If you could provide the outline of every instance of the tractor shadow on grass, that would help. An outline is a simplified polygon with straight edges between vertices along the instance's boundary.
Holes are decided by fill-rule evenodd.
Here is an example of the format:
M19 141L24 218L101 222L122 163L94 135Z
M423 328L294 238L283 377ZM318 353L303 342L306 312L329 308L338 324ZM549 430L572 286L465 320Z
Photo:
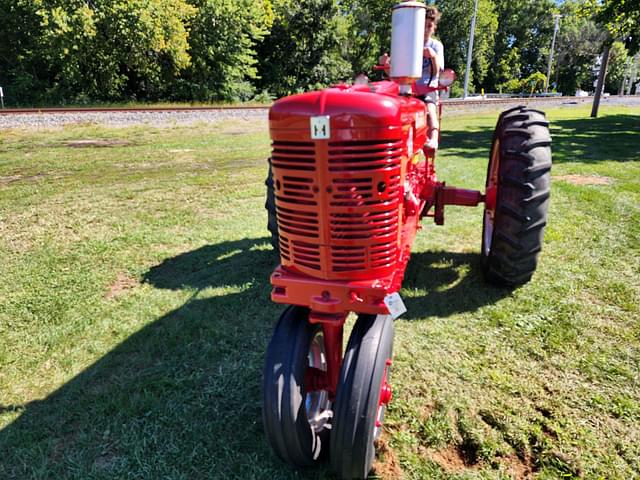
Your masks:
M19 411L17 419L0 431L0 478L114 478L127 477L154 478L172 476L183 478L333 478L327 467L297 472L275 458L264 439L261 418L261 381L264 352L282 307L271 303L269 277L276 260L266 238L226 242L207 246L162 261L144 275L144 283L157 289L192 292L190 300L139 330L48 397L25 405L0 405L0 411ZM428 294L406 299L410 313L417 316L448 315L494 301L500 296L480 282L476 254L416 253L409 264L406 287L425 290ZM149 290L136 296L128 295L117 299L145 310L145 300L158 293Z
M447 317L453 314L474 311L483 306L491 304L512 294L512 289L493 286L484 280L481 269L480 253L459 253L442 251L434 252L427 251L412 254L404 278L402 294L407 311L402 318L410 320L423 319L430 316Z
M142 317L149 301L158 306L159 292L147 287L174 291L183 290L192 293L190 300L142 328L46 398L24 405L0 405L0 409L17 411L20 415L0 432L0 479L40 478L301 478L293 470L276 459L263 438L261 415L261 381L264 352L282 307L271 302L269 276L275 264L275 257L265 238L226 242L208 246L167 259L150 269L144 276L145 287L115 300L139 309ZM167 303L176 296L166 295ZM114 303L115 316L120 307Z

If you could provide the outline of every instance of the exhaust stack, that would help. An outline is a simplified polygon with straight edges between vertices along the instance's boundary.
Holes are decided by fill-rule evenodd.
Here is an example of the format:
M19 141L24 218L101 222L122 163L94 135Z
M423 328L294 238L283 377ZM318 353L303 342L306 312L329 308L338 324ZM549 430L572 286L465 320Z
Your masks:
M397 4L393 7L392 16L391 67L390 78L401 85L401 93L410 93L411 83L422 77L422 64L424 44L424 32L426 7L424 3L416 1L410 1Z

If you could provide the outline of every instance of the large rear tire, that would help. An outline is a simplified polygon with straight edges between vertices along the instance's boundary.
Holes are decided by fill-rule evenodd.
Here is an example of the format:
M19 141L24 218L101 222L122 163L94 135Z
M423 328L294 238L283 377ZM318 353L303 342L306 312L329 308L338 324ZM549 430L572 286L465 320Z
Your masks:
M312 368L327 371L324 337L321 326L308 323L309 309L291 305L283 313L277 325L267 350L263 379L263 423L266 436L274 451L284 461L299 468L314 465L328 450L330 422L332 412L329 392L324 390L306 391L304 383L307 369Z
M487 200L484 212L482 243L482 267L485 278L492 283L511 287L523 284L530 280L537 266L538 255L542 247L544 230L547 220L550 192L550 174L552 163L548 123L543 112L521 106L504 112L500 116L494 133L486 182Z
M279 253L279 238L276 213L275 194L273 175L271 163L271 159L269 159L269 165L268 174L265 183L267 192L266 195L265 209L267 210L268 218L267 227L271 236L271 244L278 255Z
M331 463L338 476L343 479L366 478L372 467L375 456L375 443L381 432L385 409L392 396L389 384L394 332L393 320L390 315L360 315L352 331L344 357L334 409L333 425L331 433Z

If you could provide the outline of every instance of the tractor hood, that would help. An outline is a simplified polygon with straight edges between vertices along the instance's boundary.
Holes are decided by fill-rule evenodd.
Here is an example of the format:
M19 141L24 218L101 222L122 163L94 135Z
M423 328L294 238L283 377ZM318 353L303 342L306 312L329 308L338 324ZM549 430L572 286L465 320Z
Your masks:
M331 131L335 132L346 129L352 130L357 129L394 129L413 122L418 112L424 112L424 104L415 98L398 96L398 84L386 81L363 85L341 85L319 91L295 95L283 98L274 103L269 112L269 121L272 134L276 131L280 133L296 131L299 140L303 141L310 140L309 126L311 117L329 117Z

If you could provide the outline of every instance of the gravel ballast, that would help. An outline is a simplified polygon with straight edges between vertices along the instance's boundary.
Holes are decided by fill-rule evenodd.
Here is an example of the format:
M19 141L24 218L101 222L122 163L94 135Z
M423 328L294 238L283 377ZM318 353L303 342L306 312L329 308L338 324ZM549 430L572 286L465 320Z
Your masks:
M188 110L172 111L168 110L146 111L112 111L37 113L4 114L0 116L0 129L25 128L54 128L71 124L99 124L111 126L120 126L145 125L163 127L178 125L187 125L200 122L216 122L224 120L247 120L251 119L266 120L268 116L268 109L254 109Z
M20 128L56 128L71 124L97 124L126 127L136 125L145 125L159 127L181 126L201 122L217 122L225 120L268 120L268 108L225 108L219 109L120 111L83 111L28 113L4 113L0 111L0 130ZM458 113L470 113L475 111L496 110L504 110L521 104L540 109L550 106L570 107L592 103L593 97L558 97L556 98L515 98L501 101L481 100L462 101L457 99L443 101L443 111L445 115L454 115ZM610 96L602 99L601 106L614 105L640 106L640 96Z

